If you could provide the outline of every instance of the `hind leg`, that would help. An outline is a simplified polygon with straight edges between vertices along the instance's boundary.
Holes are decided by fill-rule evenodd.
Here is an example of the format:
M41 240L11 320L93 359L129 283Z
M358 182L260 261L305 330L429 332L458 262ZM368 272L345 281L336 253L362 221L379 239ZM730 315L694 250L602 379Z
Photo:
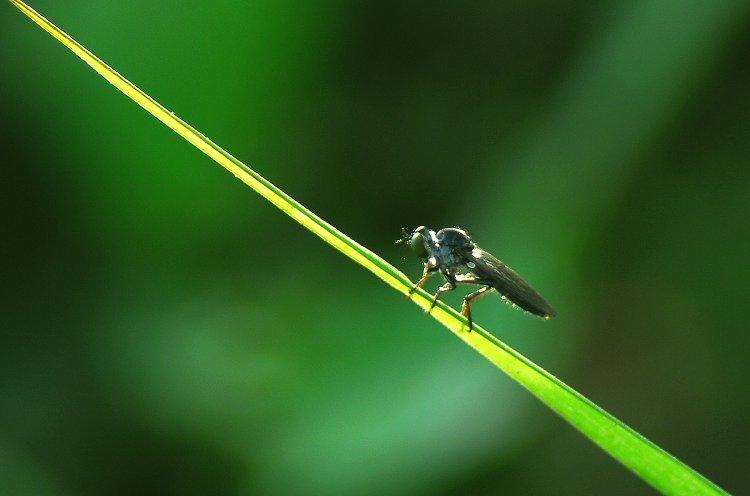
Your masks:
M471 293L465 297L461 307L461 313L467 318L469 326L468 327L468 332L472 332L473 324L471 313L471 304L478 299L490 292L493 288L489 286L485 286Z

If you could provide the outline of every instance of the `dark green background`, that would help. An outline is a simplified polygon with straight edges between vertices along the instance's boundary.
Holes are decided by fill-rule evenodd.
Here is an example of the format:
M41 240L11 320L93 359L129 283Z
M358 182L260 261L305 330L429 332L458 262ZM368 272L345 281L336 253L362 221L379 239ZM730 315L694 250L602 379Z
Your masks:
M334 225L416 277L420 263L392 244L401 227L459 225L469 230L480 244L516 268L556 306L560 318L545 323L488 298L475 306L475 318L516 348L730 492L748 493L748 335L750 230L750 4L742 1L494 2L98 1L34 0L35 7L136 84ZM0 485L2 494L644 494L650 489L398 294L315 238L121 95L7 3L0 6L0 182L2 314L0 353Z

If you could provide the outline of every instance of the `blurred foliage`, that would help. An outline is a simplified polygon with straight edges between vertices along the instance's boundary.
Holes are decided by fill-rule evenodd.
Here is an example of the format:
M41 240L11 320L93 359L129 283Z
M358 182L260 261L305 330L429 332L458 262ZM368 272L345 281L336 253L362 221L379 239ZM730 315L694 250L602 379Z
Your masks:
M743 62L750 44L750 7L740 1L568 2L432 4L385 2L58 2L37 0L32 4L148 92L352 237L418 276L419 264L391 244L402 225L461 225L540 288L556 306L561 318L543 323L488 299L476 305L476 317L509 342L732 493L750 490L744 474L744 447L749 440L745 378L748 228L750 72ZM114 91L103 91L99 78L8 7L0 11L0 132L4 161L1 173L3 329L0 393L0 485L20 494L177 493L411 493L642 494L647 487L366 273L298 228ZM355 321L358 333L343 333Z

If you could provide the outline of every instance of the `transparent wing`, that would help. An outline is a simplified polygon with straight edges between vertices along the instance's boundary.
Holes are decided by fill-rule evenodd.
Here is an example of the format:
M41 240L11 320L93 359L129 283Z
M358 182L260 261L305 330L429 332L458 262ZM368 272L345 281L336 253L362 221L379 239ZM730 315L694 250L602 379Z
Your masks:
M502 295L521 308L540 317L549 318L555 316L555 312L551 305L513 270L502 262L487 252L475 246L472 250L468 250L463 254L467 260L473 262L477 267L471 270L479 277L485 280Z

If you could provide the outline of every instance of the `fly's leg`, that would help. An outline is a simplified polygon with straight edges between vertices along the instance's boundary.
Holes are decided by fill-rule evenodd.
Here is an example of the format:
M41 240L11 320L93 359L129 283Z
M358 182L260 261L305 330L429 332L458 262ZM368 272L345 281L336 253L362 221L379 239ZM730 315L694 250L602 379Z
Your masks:
M454 277L445 271L441 271L447 280L447 282L439 288L433 297L432 303L428 312L432 310L435 306L438 300L442 293L456 289L456 282Z
M461 307L461 313L467 318L469 326L468 327L468 332L472 332L473 324L471 313L471 303L476 300L480 298L490 292L493 288L489 286L485 286L471 293L465 297Z
M425 283L433 274L438 269L435 267L431 267L429 263L425 263L423 272L422 276L409 291L408 297L410 297L417 289L422 287Z

